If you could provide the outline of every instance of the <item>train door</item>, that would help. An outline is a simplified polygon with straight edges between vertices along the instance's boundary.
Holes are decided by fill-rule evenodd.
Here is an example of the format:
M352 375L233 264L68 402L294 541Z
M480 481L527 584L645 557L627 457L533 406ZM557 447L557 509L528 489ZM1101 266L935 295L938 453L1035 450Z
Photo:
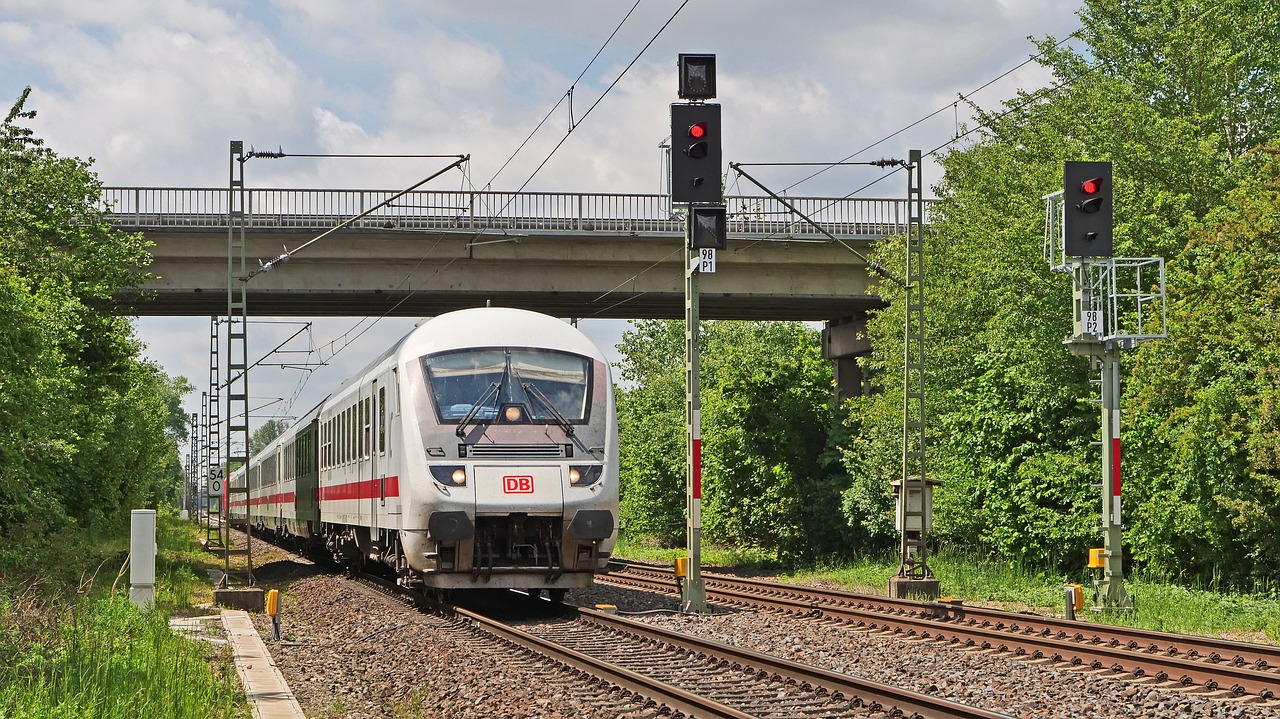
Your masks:
M390 444L390 425L392 421L395 382L394 369L382 376L374 391L375 411L375 421L373 450L377 460L379 477L384 486L384 501L387 525L400 529L399 515L401 511L400 488L399 479L396 465L391 455Z
M372 391L367 394L361 393L357 401L357 452L361 468L360 477L361 483L369 488L369 518L370 535L377 544L379 539L380 515L383 491L377 472L377 467L370 449L372 414L371 408Z
M371 514L373 531L377 537L378 528L384 524L382 516L385 503L385 487L379 471L379 462L373 446L373 441L376 434L376 402L378 383L375 379L370 386L369 396L362 400L363 411L362 420L362 452L367 464L365 476L373 489L371 493Z

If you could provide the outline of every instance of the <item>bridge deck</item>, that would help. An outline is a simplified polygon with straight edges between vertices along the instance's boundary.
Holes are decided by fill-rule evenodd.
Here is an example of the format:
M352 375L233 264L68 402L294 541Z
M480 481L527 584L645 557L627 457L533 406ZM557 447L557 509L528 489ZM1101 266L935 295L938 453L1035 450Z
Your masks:
M254 276L248 291L254 315L427 315L488 302L537 310L560 316L627 318L683 316L684 219L666 196L540 193L423 192L406 195L296 254L286 266ZM719 272L702 279L702 316L709 318L818 320L848 317L881 303L861 261L771 198L729 196L729 248L718 257ZM155 242L154 279L145 285L149 301L127 300L140 315L210 315L226 313L227 189L114 187L103 190L115 226L144 233ZM249 189L246 218L247 255L251 269L390 198L394 191ZM790 201L842 241L866 250L871 242L905 230L905 200L796 198Z

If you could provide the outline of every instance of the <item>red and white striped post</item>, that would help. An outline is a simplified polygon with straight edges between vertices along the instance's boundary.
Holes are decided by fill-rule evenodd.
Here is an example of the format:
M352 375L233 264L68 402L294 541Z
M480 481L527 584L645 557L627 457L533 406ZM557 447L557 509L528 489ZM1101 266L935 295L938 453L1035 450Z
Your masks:
M1104 547L1103 557L1104 561L1103 575L1095 594L1095 609L1126 609L1132 606L1123 586L1122 505L1121 439L1120 430L1120 342L1113 340L1105 344L1101 357L1102 441L1102 507Z

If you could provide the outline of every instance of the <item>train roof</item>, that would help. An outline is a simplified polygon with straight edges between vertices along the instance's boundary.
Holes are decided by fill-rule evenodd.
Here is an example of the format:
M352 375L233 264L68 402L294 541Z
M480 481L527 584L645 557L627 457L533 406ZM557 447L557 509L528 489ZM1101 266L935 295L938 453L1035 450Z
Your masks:
M425 319L345 381L325 401L337 395L408 345L412 354L419 356L455 348L512 346L561 349L594 358L607 364L607 360L599 348L578 329L564 320L540 313L516 308L484 307L458 310Z
M522 347L559 349L606 361L600 349L577 328L560 319L539 313L515 308L475 308L446 313L423 323L402 341L402 346L411 354L419 356L452 349L471 347Z
M329 398L327 395L324 399L297 419L293 424L252 456L249 463L254 464L254 460L260 456L271 452L295 436L318 417L322 408Z

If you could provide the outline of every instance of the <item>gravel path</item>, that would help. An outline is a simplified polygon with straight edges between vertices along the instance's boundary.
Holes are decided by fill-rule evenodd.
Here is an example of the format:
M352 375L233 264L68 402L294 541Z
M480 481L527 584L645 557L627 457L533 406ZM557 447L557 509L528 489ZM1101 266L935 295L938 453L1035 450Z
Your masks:
M365 717L540 717L574 719L658 716L653 709L540 661L489 646L456 622L415 613L340 578L318 575L296 580L282 592L282 643L267 643L308 717L330 719ZM614 603L621 614L693 635L703 636L1028 719L1044 717L1187 719L1280 719L1276 710L1237 700L1212 700L1190 694L971 651L944 649L922 642L854 630L830 621L800 621L773 613L729 610L702 618L662 612L678 608L677 597L598 584L590 590L570 592L566 601L584 605ZM273 575L289 579L308 572L280 561L259 571L259 582L271 588ZM255 617L264 636L271 637L268 619Z

